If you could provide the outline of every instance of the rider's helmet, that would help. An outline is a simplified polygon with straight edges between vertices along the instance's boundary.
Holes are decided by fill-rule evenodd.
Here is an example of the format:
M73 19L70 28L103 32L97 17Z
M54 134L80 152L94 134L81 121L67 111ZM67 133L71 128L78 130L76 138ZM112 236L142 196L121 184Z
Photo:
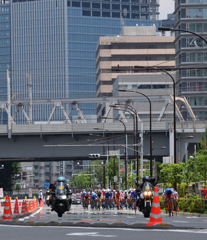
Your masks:
M149 182L150 178L149 180L149 176L144 176L143 178L143 182Z
M119 192L119 189L117 189L117 192Z
M125 193L127 193L127 190L125 190Z
M66 181L65 177L60 176L60 178L59 176L57 180L58 182L62 182L66 183Z

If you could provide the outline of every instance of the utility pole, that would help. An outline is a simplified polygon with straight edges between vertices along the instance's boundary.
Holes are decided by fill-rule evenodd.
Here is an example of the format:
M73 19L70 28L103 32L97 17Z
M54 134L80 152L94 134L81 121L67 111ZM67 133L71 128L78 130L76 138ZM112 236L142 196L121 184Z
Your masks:
M119 190L120 192L120 155L118 155L118 178L119 184L118 182Z
M11 88L10 75L10 71L7 67L7 96L8 112L8 138L11 138Z
M140 154L141 160L140 158L141 162L141 180L143 177L143 150L144 152L143 147L143 122L141 122L141 134L140 132L141 138L141 156Z
M108 167L109 159L109 151L107 149L107 165ZM107 186L109 189L109 177L107 173ZM108 173L108 168L107 171Z
M197 193L197 188L196 183L197 185L197 178L196 180L197 176L197 172L196 169L197 165L196 167L197 164L196 159L196 145L194 145L194 154L195 168L195 196Z
M93 189L95 186L95 166L93 164Z
M26 74L26 75L29 79L29 85L28 83L29 89L29 116L30 124L32 124L32 75L30 74Z

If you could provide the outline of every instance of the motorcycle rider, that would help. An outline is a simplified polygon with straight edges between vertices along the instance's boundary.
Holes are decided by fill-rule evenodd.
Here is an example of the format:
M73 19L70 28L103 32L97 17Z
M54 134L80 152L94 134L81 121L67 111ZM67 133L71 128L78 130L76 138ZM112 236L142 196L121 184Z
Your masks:
M65 177L59 176L61 177L58 177L57 181L55 181L52 187L52 191L53 195L52 200L52 207L51 211L54 211L55 209L55 190L58 184L58 183L62 182L64 183L64 187L66 190L66 195L68 199L68 195L71 195L72 193L68 186L67 186ZM67 211L69 211L71 203L72 203L72 199L69 199L67 202L67 207L66 205Z
M150 181L150 180L149 176L143 176L143 183L141 185L137 184L137 191L140 193L142 190L145 184L149 182L150 184L150 186L153 190L154 188L154 187ZM138 201L138 206L140 210L141 211L144 206L144 199L139 198Z

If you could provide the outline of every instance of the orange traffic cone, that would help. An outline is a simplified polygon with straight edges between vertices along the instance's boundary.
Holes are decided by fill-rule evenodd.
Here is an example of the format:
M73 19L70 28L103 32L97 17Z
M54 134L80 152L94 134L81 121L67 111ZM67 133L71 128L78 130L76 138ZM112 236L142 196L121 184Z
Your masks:
M11 212L10 208L11 210L10 202L10 198L7 196L6 195L4 207L4 212L2 220L12 220L11 217L10 210Z
M19 206L18 199L16 198L14 212L14 214L19 214Z
M151 209L150 220L148 224L147 225L147 226L151 226L155 224L163 223L162 221L160 205L158 190L158 188L159 187L155 186L154 191L153 200Z
M23 199L21 212L23 214L26 214L25 201Z
M8 197L9 199L10 210L10 214L12 217L12 210L11 205L11 201L10 197Z

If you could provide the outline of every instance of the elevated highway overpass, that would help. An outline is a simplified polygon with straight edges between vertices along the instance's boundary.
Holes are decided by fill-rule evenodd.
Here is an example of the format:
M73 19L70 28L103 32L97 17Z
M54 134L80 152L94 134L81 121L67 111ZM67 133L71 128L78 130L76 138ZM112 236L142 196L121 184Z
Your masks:
M93 153L99 153L103 154L108 149L113 151L113 139L115 139L115 148L120 149L122 154L124 153L125 141L124 129L122 124L109 122L110 123L87 123L53 124L42 124L12 125L11 132L11 138L8 138L8 125L0 125L0 161L10 160L15 161L51 161L88 159L88 154ZM161 122L153 122L152 127L153 157L172 156L173 154L173 123ZM182 160L186 152L185 143L198 143L201 139L201 133L205 133L207 122L194 121L189 121L187 122L177 122L177 140L178 147L177 147L180 158ZM149 155L149 122L143 122L143 154L146 159ZM133 123L126 123L126 127L128 138L128 152L129 158L133 158L133 140L134 138ZM194 137L191 139L186 139L185 137L190 135ZM163 146L167 149L157 149ZM141 128L141 124L139 121L139 131ZM103 130L94 130L94 128L98 128Z

